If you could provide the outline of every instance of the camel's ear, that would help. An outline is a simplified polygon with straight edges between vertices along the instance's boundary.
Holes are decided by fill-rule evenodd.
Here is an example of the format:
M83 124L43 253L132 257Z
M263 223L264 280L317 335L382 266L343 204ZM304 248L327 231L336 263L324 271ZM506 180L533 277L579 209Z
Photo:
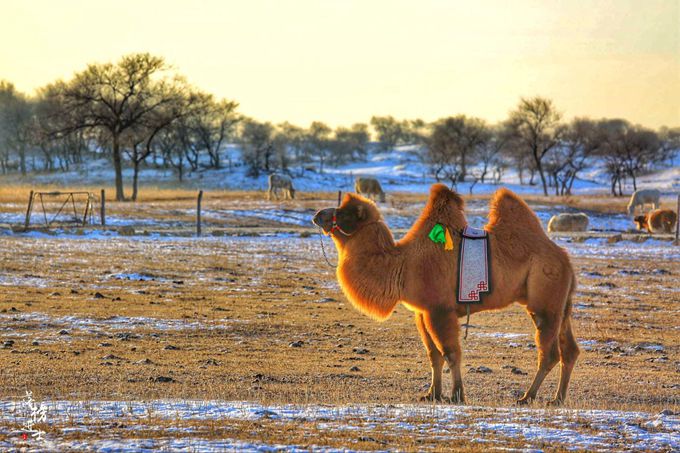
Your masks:
M366 210L366 209L363 205L359 204L358 206L357 204L357 220L359 220L360 221L365 219L367 215Z

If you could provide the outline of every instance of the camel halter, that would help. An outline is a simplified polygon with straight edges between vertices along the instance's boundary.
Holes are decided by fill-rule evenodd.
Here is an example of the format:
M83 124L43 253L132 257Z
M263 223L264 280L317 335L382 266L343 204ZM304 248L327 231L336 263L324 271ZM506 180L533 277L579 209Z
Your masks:
M337 223L337 208L334 208L332 219L332 226L330 232L329 230L329 234L333 234L334 231L338 231L346 236L350 236L357 232L351 233L351 234L344 231Z
M337 215L336 217L337 208L334 208L332 219L332 226L329 232L329 235L332 235L334 231L338 231L347 236L351 235L347 233L337 224ZM337 268L337 264L333 265L328 258L325 248L323 240L323 232L321 227L319 227L319 235L322 253L326 262L329 266L333 268Z
M352 233L348 233L341 228L337 223L336 213L338 208L334 208L332 219L332 226L328 234L331 235L336 231L341 232L345 237L350 237L355 234L360 230L369 225L378 223L382 223L382 220L377 220L365 223L361 225ZM329 266L333 268L337 268L337 264L335 265L331 264L326 253L324 244L323 239L323 229L319 226L319 237L323 255L326 262Z
M348 237L352 236L365 226L376 223L380 223L382 221L380 220L365 223L357 228L353 233L348 233L339 226L337 222L337 210L341 203L341 199L342 191L338 191L338 198L337 207L333 209L332 221L332 225L328 235L332 235L336 230ZM337 264L333 265L328 258L325 248L323 240L324 233L322 227L319 227L319 236L322 252L325 260L328 266L333 268L337 268Z
M323 241L323 235L324 237L323 231L321 227L319 227L319 237L323 256L328 266L332 268L337 268L337 264L335 265L331 264L326 253L325 248ZM330 235L336 229L344 234L347 234L337 225L336 218L337 207L334 210L332 220L332 227L329 233ZM338 198L337 205L340 206L341 202L342 191L338 191Z

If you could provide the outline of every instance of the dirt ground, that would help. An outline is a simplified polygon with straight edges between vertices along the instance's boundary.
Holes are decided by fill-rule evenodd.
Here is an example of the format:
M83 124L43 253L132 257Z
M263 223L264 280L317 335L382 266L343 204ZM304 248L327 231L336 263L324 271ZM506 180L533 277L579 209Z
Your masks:
M0 394L3 400L17 400L29 389L37 400L105 400L128 401L167 399L245 401L267 404L405 404L415 402L429 385L429 366L410 312L400 306L389 320L379 324L355 312L340 292L333 271L323 260L319 237L303 225L284 225L295 232L270 236L252 232L253 228L282 226L277 221L226 215L210 224L203 239L156 235L93 237L73 230L56 234L9 234L0 236L0 342ZM680 409L680 262L676 248L665 242L641 253L608 253L618 246L598 243L599 249L589 250L588 244L577 244L572 259L579 281L574 312L574 329L583 352L574 371L566 409L679 413ZM463 372L468 405L495 408L510 407L530 383L536 360L532 322L518 305L506 310L473 315L468 339L463 342ZM263 421L174 421L207 438L227 437L241 441L262 440L273 444L343 446L359 449L440 449L442 444L422 433L406 441L375 432L366 440L347 430L318 430L316 425ZM166 221L178 217L183 223L176 228L191 228L193 194L161 191L139 203L109 204L111 215ZM207 209L261 208L261 194L218 193L207 197ZM595 197L571 203L600 212L619 211L626 202ZM333 194L313 194L283 205L312 210L332 204ZM555 391L558 373L553 371L544 384L535 407L542 407ZM425 196L404 195L393 201L392 208L408 210ZM82 432L61 430L65 425L44 425L48 433L71 439L83 437ZM209 230L226 226L241 228L238 236L213 236ZM114 436L127 436L125 428L105 424L99 427ZM3 203L21 205L22 191L14 196L0 193ZM447 444L447 448L471 448L464 438ZM140 430L136 436L154 438L160 431ZM331 262L335 257L331 241L323 238ZM565 444L547 442L556 449L566 448ZM537 197L542 205L558 202Z

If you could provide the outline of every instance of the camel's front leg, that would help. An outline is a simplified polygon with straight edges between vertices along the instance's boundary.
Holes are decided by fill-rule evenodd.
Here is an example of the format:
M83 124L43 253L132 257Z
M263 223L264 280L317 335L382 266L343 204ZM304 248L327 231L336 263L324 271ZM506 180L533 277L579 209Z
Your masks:
M443 309L423 314L424 324L433 342L446 361L451 371L453 384L452 390L451 401L455 403L464 403L464 393L461 372L461 365L462 355L459 338L459 327L458 318L455 311Z
M423 315L417 312L415 316L416 325L420 334L423 344L427 352L430 362L432 375L430 388L426 394L421 397L421 401L430 401L434 400L441 401L442 385L442 371L444 359L429 334L424 323Z

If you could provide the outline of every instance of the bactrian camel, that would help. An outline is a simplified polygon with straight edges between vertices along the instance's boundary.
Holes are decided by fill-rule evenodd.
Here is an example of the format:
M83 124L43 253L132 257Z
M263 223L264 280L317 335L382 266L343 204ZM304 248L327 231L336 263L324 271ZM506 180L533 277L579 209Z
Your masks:
M453 381L451 402L465 402L461 370L461 349L459 337L459 318L466 314L466 308L455 301L456 277L458 268L457 255L430 240L428 234L437 222L453 232L459 232L467 225L462 197L441 184L434 184L431 189L428 202L422 214L402 240L396 242L374 203L358 195L347 194L338 208L323 209L316 214L312 221L332 237L338 251L337 277L346 296L358 310L378 320L387 320L399 302L415 313L416 324L429 358L432 372L431 385L423 400L442 400L442 369L445 361L450 368ZM532 383L518 403L523 404L534 400L544 379L557 363L561 364L560 380L553 404L559 404L565 400L570 377L579 352L571 327L572 298L576 283L574 273L567 253L547 237L538 219L526 203L509 190L499 189L490 202L489 222L484 228L490 235L492 293L484 297L483 303L471 305L471 313L503 308L515 302L524 306L535 324L538 355L538 368ZM454 252L460 245L460 235L454 233Z

